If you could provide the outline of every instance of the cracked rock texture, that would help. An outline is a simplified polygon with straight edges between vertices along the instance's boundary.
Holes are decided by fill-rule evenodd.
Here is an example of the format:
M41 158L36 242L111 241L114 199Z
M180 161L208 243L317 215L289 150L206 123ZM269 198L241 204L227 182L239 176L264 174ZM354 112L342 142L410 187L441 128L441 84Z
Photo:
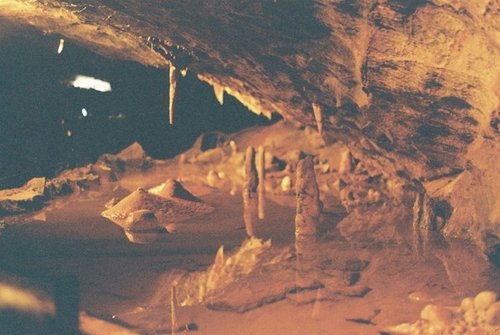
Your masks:
M446 209L443 231L452 236L470 236L498 252L499 214L499 163L500 21L500 2L496 0L372 0L233 0L171 0L167 1L111 0L62 1L48 0L4 0L0 5L0 14L36 26L45 31L59 33L103 55L136 61L149 66L167 67L170 62L182 68L187 67L201 79L234 96L253 111L267 115L275 112L298 124L315 126L312 104L323 109L324 136L328 144L338 139L347 144L354 157L389 175L416 185L446 208L433 208L438 212Z

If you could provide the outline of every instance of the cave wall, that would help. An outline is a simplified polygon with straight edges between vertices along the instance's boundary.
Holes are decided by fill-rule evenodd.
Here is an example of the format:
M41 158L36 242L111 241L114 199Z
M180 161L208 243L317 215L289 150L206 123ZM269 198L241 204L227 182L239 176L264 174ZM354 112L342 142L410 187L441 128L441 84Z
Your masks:
M187 0L153 1L122 0L53 1L5 0L0 5L0 13L36 26L49 33L57 32L103 55L136 61L149 66L166 67L171 63L194 72L202 79L234 96L255 113L267 115L276 112L300 125L316 125L312 105L320 106L323 113L325 137L328 142L340 140L347 144L355 157L395 178L401 178L432 197L446 200L451 212L442 231L455 236L470 235L482 240L484 230L497 242L500 235L498 208L500 172L494 161L499 161L500 23L500 3L495 0L413 0L409 1L395 0L276 0L217 0L205 1Z

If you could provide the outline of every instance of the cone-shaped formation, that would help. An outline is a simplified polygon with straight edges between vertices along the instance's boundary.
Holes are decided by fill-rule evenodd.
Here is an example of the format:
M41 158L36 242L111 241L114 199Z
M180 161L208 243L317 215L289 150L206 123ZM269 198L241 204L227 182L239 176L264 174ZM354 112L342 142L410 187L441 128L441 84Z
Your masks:
M147 156L145 151L139 142L135 142L130 145L121 151L117 154L116 153L116 157L124 161L140 160L144 160Z
M133 212L141 210L148 210L154 213L160 224L166 224L174 222L180 222L211 213L214 211L214 208L204 203L186 200L178 198L173 198L167 199L150 193L143 189L139 188L123 199L117 204L111 208L101 213L101 215L109 219L115 223L123 227L128 216Z
M176 198L191 201L197 202L201 202L201 200L188 191L184 187L181 183L174 179L168 178L166 182L159 185L148 190L149 193L154 194L167 199Z
M319 191L315 176L313 159L312 156L308 156L298 162L296 174L296 186L297 210L295 220L296 235L315 235L317 232L317 227L322 208L322 204L319 197Z
M316 121L318 132L321 135L319 136L323 136L323 110L321 106L316 103L313 103L312 106L314 116Z
M224 87L218 84L215 84L214 82L213 87L215 96L220 105L223 105L224 99Z
M178 72L175 66L171 64L169 70L169 81L170 85L169 88L169 125L173 125L174 121L174 117L175 103L177 91L177 82Z

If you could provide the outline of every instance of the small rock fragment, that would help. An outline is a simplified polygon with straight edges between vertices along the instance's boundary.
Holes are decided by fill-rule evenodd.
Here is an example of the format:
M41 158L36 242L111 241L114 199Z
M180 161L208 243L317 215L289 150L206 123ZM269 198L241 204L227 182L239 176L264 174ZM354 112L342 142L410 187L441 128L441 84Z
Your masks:
M354 171L354 162L350 151L347 151L347 150L342 153L339 164L339 167L338 171L340 175L347 175Z
M118 199L115 197L114 197L108 201L105 205L105 208L109 209L116 205L118 203Z
M282 191L287 193L291 191L292 184L290 176L286 175L288 176L283 177L283 178L280 185Z
M474 304L475 308L479 311L485 311L492 305L497 301L497 296L495 292L489 291L484 291L480 293L474 298Z
M500 302L496 302L490 306L486 312L485 317L485 322L491 325L493 325L500 326Z
M218 180L219 182L219 177L217 173L212 169L212 171L211 169L207 175L206 181L207 179L207 184L211 187L216 187Z
M460 307L461 311L465 312L474 308L474 301L472 298L468 297L462 300Z
M443 329L447 327L451 324L453 317L451 312L443 307L431 304L424 307L424 308L421 312L421 319L425 320L429 322L438 328Z
M152 232L159 231L160 227L158 221L155 216L153 211L147 210L139 210L130 213L127 217L123 227L127 231L135 233L148 232Z

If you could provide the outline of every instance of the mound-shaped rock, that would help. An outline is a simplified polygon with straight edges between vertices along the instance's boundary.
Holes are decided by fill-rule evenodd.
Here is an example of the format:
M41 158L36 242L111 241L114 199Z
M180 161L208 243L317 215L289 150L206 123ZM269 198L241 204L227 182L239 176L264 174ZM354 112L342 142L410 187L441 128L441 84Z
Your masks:
M101 215L117 224L121 226L126 226L126 220L131 213L142 210L147 210L153 213L161 225L186 221L190 219L209 214L215 211L213 207L202 202L190 201L179 198L166 198L150 193L141 187L123 199L113 207L102 212Z

